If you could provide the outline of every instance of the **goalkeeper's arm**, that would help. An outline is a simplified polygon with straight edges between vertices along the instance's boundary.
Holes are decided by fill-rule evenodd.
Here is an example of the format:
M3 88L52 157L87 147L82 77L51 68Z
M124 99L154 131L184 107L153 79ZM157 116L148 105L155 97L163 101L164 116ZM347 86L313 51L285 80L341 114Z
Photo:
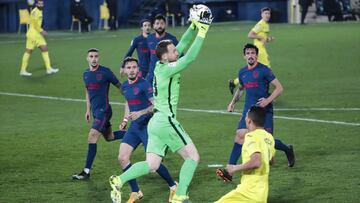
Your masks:
M200 51L204 41L204 38L200 36L199 37L199 32L198 35L193 42L186 54L177 61L175 62L169 63L169 68L166 70L170 71L168 72L169 76L171 76L178 73L184 69L188 67L188 65L194 61L197 57Z
M196 27L192 22L189 27L183 35L180 41L176 47L176 48L179 53L179 55L182 55L185 49L190 45L192 40L194 37L196 33Z

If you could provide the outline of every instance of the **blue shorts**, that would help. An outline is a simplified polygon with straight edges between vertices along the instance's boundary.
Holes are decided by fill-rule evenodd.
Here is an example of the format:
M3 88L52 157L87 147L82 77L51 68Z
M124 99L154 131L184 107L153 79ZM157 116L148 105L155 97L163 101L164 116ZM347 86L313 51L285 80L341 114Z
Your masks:
M108 132L111 126L110 120L112 116L112 111L108 111L110 112L97 112L93 113L93 117L94 117L92 128L100 132L104 135L108 134Z
M147 146L148 141L147 124L140 124L136 122L132 122L129 127L125 134L123 140L122 138L122 143L126 143L133 147L134 149L135 150L140 143L143 143L145 151Z
M272 111L267 111L265 120L264 129L268 132L273 135L273 111L271 110ZM246 120L245 122L246 115L248 111L248 109L244 109L242 116L238 124L237 129L246 129Z

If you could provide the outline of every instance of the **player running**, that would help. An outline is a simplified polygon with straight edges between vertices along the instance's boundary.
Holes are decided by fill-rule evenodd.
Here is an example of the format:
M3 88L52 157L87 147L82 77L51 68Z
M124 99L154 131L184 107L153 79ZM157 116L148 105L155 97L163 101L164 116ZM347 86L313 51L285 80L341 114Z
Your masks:
M137 59L130 57L124 59L122 67L127 75L129 79L123 83L122 88L126 101L124 118L119 127L121 130L125 130L127 124L129 119L132 121L123 139L119 149L118 159L124 172L130 168L131 166L130 158L134 150L142 143L146 149L148 141L147 125L153 114L153 89L146 80L139 76L139 68ZM176 191L176 184L166 168L162 163L160 165L156 172L167 182L170 189L169 202L173 199L172 198ZM135 179L128 181L132 191L129 198L128 203L134 202L142 198L143 194L139 189L138 185Z
M91 111L93 115L93 123L88 136L88 150L87 157L84 169L78 174L72 176L72 180L85 180L90 178L90 171L97 152L97 142L100 136L103 135L106 141L111 141L121 139L124 135L126 131L118 131L112 132L110 120L112 116L112 109L109 103L108 95L110 83L117 87L120 92L121 84L111 70L99 64L99 53L98 49L91 48L93 49L88 50L87 59L89 66L83 74L83 78L86 88L86 106L85 121L90 122Z
M264 126L265 130L272 134L273 134L273 107L272 102L282 93L283 89L282 85L269 68L263 64L257 62L258 48L252 44L245 44L243 51L244 57L247 61L247 65L239 71L238 77L240 80L240 84L227 108L227 112L233 112L236 104L239 100L242 92L245 88L246 94L244 107L241 119L238 124L233 148L229 160L228 165L236 165L237 162L241 154L245 135L248 131L245 120L246 114L251 106L257 105L266 109L266 118ZM292 145L285 145L280 139L275 139L275 148L282 151L286 154L288 161L288 166L293 167L295 163L295 157ZM232 181L232 174L224 169L218 169L216 174L226 181ZM269 91L269 85L276 87L270 95Z
M149 70L150 54L149 47L148 49L147 39L150 33L151 25L151 24L150 20L146 19L145 19L141 21L141 27L142 33L134 38L131 42L131 44L128 51L125 56L125 58L127 57L131 57L135 49L136 49L137 53L140 71L139 73L139 77L147 78L146 77L147 75ZM122 68L120 73L122 73Z
M176 193L172 199L172 203L181 203L188 200L187 191L199 161L199 155L196 148L188 134L184 130L176 118L177 107L179 98L180 80L180 75L181 71L188 67L190 63L194 61L199 53L212 20L211 13L203 13L202 23L193 20L190 26L182 37L180 43L175 47L172 41L168 40L161 41L157 46L156 53L160 60L156 64L153 86L154 92L154 114L149 122L148 129L149 137L146 156L146 161L139 162L135 164L128 170L120 176L111 176L109 180L112 188L111 194L113 202L117 202L121 203L121 189L124 184L130 180L156 171L158 169L167 149L177 153L185 160L181 168L179 178L179 184ZM178 58L190 44L189 50L183 57ZM198 28L197 36L191 45L191 43L195 35Z

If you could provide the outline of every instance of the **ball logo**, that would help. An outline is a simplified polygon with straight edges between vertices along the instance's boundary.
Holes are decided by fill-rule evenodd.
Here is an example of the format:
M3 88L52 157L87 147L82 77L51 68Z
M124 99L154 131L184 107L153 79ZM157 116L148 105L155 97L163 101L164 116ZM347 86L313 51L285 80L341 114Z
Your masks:
M258 71L254 71L253 76L254 78L258 78L259 76L259 72Z
M96 80L100 81L101 79L102 81L103 75L101 74L97 74L96 76Z

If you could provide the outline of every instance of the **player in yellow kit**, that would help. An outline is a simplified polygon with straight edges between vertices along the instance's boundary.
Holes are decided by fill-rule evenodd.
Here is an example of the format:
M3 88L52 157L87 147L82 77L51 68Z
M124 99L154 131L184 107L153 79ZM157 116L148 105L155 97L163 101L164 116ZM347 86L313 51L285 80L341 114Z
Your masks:
M265 108L254 106L249 109L246 118L246 125L249 131L245 136L245 139L242 150L242 164L236 165L228 165L226 169L230 175L238 171L242 171L241 183L233 190L219 199L216 203L266 203L268 196L268 181L270 166L273 162L275 154L274 140L271 134L264 130L264 126L266 114Z
M59 71L59 69L55 69L51 67L47 44L44 38L47 34L47 32L46 31L42 29L41 24L42 26L42 15L43 17L42 11L44 4L43 0L38 0L36 4L36 7L31 11L30 20L30 25L26 35L27 40L26 41L26 49L22 59L22 62L20 74L22 76L31 76L32 74L26 70L29 62L30 56L34 48L37 47L41 50L43 59L46 67L46 73L49 74L53 74Z
M271 9L267 7L261 9L261 19L251 30L248 34L248 38L253 39L254 41L254 45L259 49L258 58L258 62L259 62L265 65L270 68L270 63L269 56L266 50L266 44L275 40L275 38L271 36L269 36L270 28L268 21L269 22L271 15ZM231 93L233 94L233 93L235 86L239 84L239 82L238 78L237 78L233 80L229 80L229 88Z

